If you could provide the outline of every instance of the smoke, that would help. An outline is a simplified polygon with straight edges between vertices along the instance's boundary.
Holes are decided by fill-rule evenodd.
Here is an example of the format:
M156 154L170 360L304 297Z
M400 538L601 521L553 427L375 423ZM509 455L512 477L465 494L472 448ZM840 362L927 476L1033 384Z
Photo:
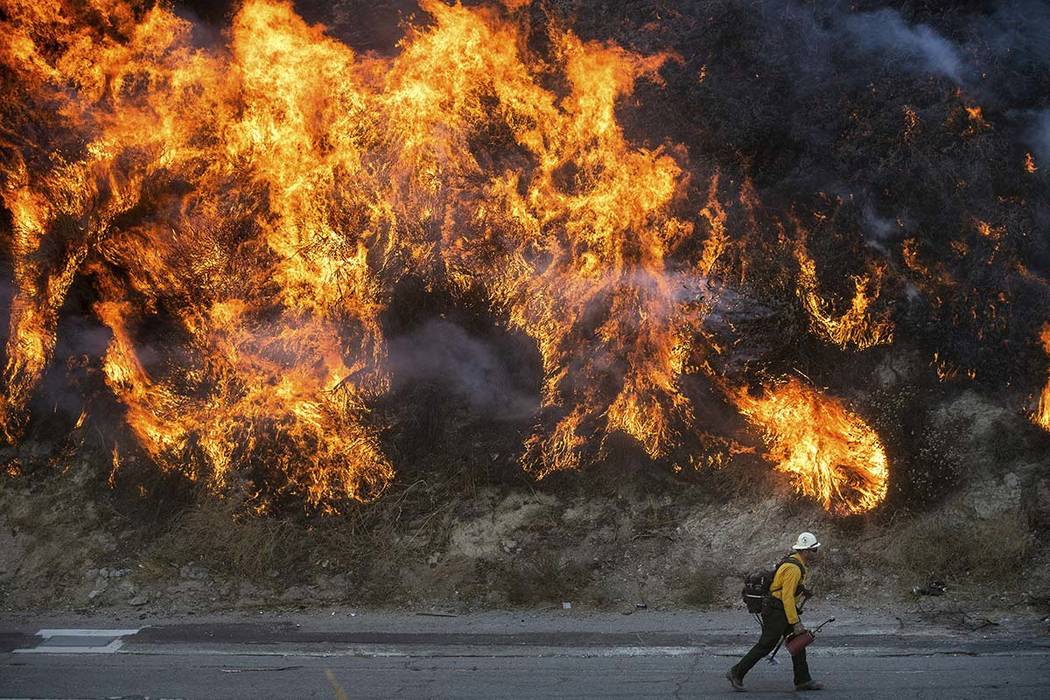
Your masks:
M965 70L958 49L926 24L909 25L896 10L883 9L878 11L846 16L843 25L858 50L863 52L886 53L894 55L906 69L916 72L927 72L947 77L957 83L962 83Z
M404 389L417 382L434 382L445 386L451 392L466 400L474 411L480 415L499 420L520 420L535 414L538 407L538 398L525 392L517 386L508 364L509 360L507 352L501 352L491 343L444 319L433 318L409 333L392 338L388 346L388 366L391 372L394 390Z
M101 376L96 374L97 360L103 355L112 335L92 318L86 315L69 314L62 319L56 336L58 340L54 352L55 361L43 378L38 391L37 401L51 413L61 413L66 420L71 421L77 417L91 399L91 393L104 387ZM151 346L145 346L140 349L140 355L147 358L156 354ZM84 385L91 382L90 377L94 377L95 383L89 386Z
M888 245L899 235L900 227L896 221L882 216L878 213L873 205L869 202L864 205L862 213L868 244L884 255L889 255Z
M1045 163L1050 162L1050 108L1037 114L1035 118L1029 134L1029 139L1037 157L1041 162Z

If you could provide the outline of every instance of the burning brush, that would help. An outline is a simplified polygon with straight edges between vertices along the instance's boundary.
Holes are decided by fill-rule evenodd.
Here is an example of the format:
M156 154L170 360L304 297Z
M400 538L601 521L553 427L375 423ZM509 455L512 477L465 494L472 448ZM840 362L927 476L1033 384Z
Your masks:
M543 369L536 429L523 446L522 467L538 477L603 459L609 435L626 434L652 459L688 465L681 453L712 428L702 423L696 381L713 388L763 436L776 469L831 512L845 516L874 509L886 496L890 467L878 434L841 400L795 378L771 381L755 396L745 390L760 352L740 363L740 310L792 305L807 319L806 332L846 353L893 343L894 325L882 296L888 266L862 254L842 304L828 290L810 247L814 234L765 212L751 181L695 172L684 146L642 146L628 140L618 110L641 81L660 86L672 53L642 55L611 43L590 42L551 22L538 50L527 11L423 1L427 22L408 29L394 58L359 54L278 0L244 0L219 46L199 46L192 25L165 4L0 0L3 118L0 167L13 286L0 417L4 438L16 443L25 429L29 403L55 353L60 311L75 282L91 285L93 317L109 331L101 370L136 443L159 468L223 490L233 478L253 480L262 497L289 496L323 509L379 496L395 476L370 407L391 388L383 319L398 282L411 276L458 299L481 299L496 320L535 343Z

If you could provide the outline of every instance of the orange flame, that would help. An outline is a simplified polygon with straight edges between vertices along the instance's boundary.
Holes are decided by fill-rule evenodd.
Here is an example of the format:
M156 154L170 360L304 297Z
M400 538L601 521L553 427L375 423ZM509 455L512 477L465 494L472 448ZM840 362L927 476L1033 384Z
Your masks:
M1047 384L1043 387L1033 419L1035 423L1046 430L1050 431L1050 372L1048 372ZM1050 359L1050 324L1044 324L1040 335L1040 339L1045 353Z
M744 391L737 393L736 402L745 416L761 429L777 470L791 475L798 492L816 499L828 510L839 515L858 514L872 509L885 499L888 483L888 463L883 446L874 430L838 400L827 396L793 378L769 388L761 398L753 398Z
M964 131L964 136L972 136L987 130L991 129L991 125L985 120L982 107L977 106L965 107L965 111L968 119L968 125Z
M1006 233L1004 228L995 226L987 222L980 220L976 220L975 223L979 233L984 237L996 240L1001 239Z
M904 124L903 137L905 141L911 141L921 127L921 121L915 109L910 105L903 106Z
M806 250L802 242L796 248L796 256L799 266L799 281L798 294L808 315L811 326L816 334L842 347L852 346L862 350L878 345L891 343L893 335L893 324L884 314L878 315L872 313L871 304L879 296L884 267L874 267L871 273L853 277L854 292L849 309L839 315L834 315L829 309L830 304L820 296L816 265Z
M288 1L246 0L236 13L224 48L202 49L191 44L191 25L160 4L143 11L113 0L70 3L2 0L0 62L26 90L25 122L53 114L52 142L28 148L1 135L2 200L13 216L14 287L0 424L8 441L18 439L31 393L53 356L58 311L78 273L89 273L99 297L93 312L113 335L102 363L107 386L125 407L130 432L158 466L223 490L264 469L275 495L293 495L324 509L344 498L373 499L392 481L395 470L377 443L368 403L389 389L381 318L399 278L408 273L485 299L506 324L535 341L544 369L538 429L527 441L523 465L538 477L581 466L585 450L618 432L633 437L652 458L664 457L694 420L694 408L680 388L704 309L695 300L697 283L715 273L731 243L715 175L698 221L709 234L684 275L665 262L696 228L676 207L688 182L679 148L632 146L617 120L615 109L641 79L656 82L667 55L645 56L552 28L553 57L533 57L524 34L503 11L423 0L430 23L409 29L396 58L362 56L296 15ZM870 308L879 291L881 269L859 278L849 310L837 315L819 294L815 266L802 247L800 292L815 332L840 345L864 348L891 340L892 327ZM839 490L807 490L830 508L852 512L872 507L882 498L875 487L862 499L849 466L871 460L871 445L828 436L867 435L862 424L821 437L816 482ZM781 429L762 419L764 403L741 403L769 435L796 427L790 415ZM755 191L743 183L743 208L754 210ZM142 337L159 323L165 340L151 344ZM816 393L787 385L808 408ZM856 418L827 398L845 424Z

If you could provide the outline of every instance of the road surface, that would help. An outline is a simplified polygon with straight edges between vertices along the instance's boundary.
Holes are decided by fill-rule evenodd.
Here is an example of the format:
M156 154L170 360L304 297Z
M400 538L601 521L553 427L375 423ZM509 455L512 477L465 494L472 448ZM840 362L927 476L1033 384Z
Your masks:
M756 633L743 613L700 614L641 612L628 616L561 611L444 616L341 611L297 616L262 615L140 620L137 616L0 620L0 698L550 698L688 698L731 695L723 673L751 643ZM841 615L811 647L810 664L815 677L826 685L821 698L1050 698L1050 640L1044 627L1001 625L974 632ZM745 681L749 691L764 697L794 696L789 657L782 652L781 664L760 663Z

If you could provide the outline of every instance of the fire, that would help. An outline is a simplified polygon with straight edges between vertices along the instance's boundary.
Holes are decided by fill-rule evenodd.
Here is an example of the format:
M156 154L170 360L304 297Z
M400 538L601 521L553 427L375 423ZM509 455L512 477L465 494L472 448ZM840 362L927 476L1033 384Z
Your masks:
M831 342L843 347L852 346L862 350L892 341L893 331L892 322L884 315L872 314L871 304L879 296L881 283L884 272L883 267L875 267L871 273L854 277L854 292L849 309L840 315L833 314L829 309L830 304L821 297L815 262L808 254L802 242L796 248L796 256L799 266L799 279L798 294L809 317L811 326L816 333Z
M1033 156L1031 152L1027 152L1025 155L1025 169L1028 174L1033 174L1039 170L1036 164Z
M1050 431L1050 372L1048 372L1047 384L1043 387L1033 419L1036 424L1049 431ZM1050 324L1044 324L1040 335L1040 339L1045 353L1050 359Z
M914 107L907 105L903 107L904 121L903 138L907 141L912 140L921 127L921 121Z
M550 55L532 55L526 34L505 8L474 8L425 0L426 26L410 27L395 58L359 55L279 0L244 0L221 48L195 47L190 23L160 4L144 10L110 0L74 4L2 0L0 60L25 98L0 138L3 203L12 215L11 255L15 282L0 420L6 440L19 440L30 398L54 354L59 311L77 275L89 278L97 298L92 312L112 335L101 363L106 385L123 406L130 435L159 468L222 490L244 486L260 500L290 496L327 511L343 500L377 498L394 478L395 468L379 446L371 403L390 389L382 318L398 281L411 274L460 295L480 295L500 320L535 342L544 369L536 431L526 440L522 466L539 477L602 457L608 436L626 433L653 459L665 458L686 433L696 432L695 407L681 385L689 371L715 374L703 356L721 351L701 330L713 303L697 301L729 257L738 262L734 280L746 278L747 257L732 237L720 177L711 176L702 210L686 212L687 155L674 145L642 147L627 140L616 111L641 80L659 84L665 53L646 56L550 28ZM766 433L779 468L831 510L845 514L872 508L885 496L886 461L874 432L835 400L791 382L760 400L740 399L740 408ZM857 278L850 306L839 314L820 294L815 263L800 246L798 292L816 335L844 347L865 348L892 340L889 320L873 310L884 271L876 266ZM740 185L741 206L750 217L757 208L757 194L746 181ZM693 257L688 242L700 229L706 236ZM801 435L810 442L805 454L792 447ZM827 427L807 435L819 416ZM44 134L31 143L18 132ZM113 475L122 468L114 448Z
M964 136L972 136L987 130L991 129L991 125L985 120L982 107L978 106L964 107L967 115L968 125L964 132Z
M978 231L983 237L998 240L1002 238L1005 234L1005 228L994 226L988 222L977 220L975 223Z
M857 514L872 509L885 499L887 491L889 469L885 451L877 434L863 419L847 408L837 399L827 396L793 378L768 388L760 398L753 398L745 390L736 394L736 401L743 414L761 430L777 470L791 475L797 491L818 500L828 510L839 515Z

